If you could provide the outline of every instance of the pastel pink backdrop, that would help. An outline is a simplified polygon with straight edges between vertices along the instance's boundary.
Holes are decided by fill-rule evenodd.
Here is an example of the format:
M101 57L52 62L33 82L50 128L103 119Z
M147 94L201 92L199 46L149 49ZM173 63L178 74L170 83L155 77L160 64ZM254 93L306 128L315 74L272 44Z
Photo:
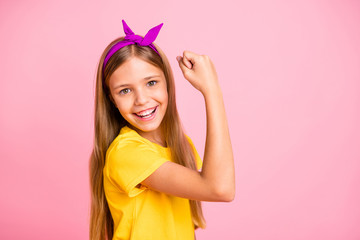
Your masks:
M236 199L230 203L203 203L208 229L195 231L198 239L242 239L246 240L293 239L360 240L360 44L360 1L213 1L84 1L0 1L1 60L0 103L1 110L0 127L0 185L1 189L0 208L0 239L88 239L89 201L88 162L93 140L93 110L95 71L100 54L108 43L123 33L121 20L125 19L135 33L144 34L152 27L164 23L156 42L167 54L176 77L178 106L186 131L192 138L201 156L203 156L205 133L205 111L203 98L183 77L174 57L187 50L210 56L216 67L225 99L236 165Z

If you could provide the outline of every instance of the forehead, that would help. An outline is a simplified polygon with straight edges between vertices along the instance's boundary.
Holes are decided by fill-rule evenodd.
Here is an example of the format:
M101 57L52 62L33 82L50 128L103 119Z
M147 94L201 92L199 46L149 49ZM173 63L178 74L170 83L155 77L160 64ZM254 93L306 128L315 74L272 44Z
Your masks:
M127 83L135 83L142 80L146 77L153 75L159 75L164 78L165 78L163 73L162 70L155 66L141 59L134 57L125 62L120 66L116 69L110 77L109 82L110 87L112 87L117 84L121 82L122 83L126 82Z

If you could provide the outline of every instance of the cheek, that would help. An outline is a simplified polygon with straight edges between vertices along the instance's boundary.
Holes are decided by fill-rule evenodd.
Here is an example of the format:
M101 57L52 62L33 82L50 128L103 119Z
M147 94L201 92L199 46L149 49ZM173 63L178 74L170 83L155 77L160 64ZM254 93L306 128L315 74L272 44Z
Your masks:
M131 106L130 106L128 101L123 100L121 101L116 101L117 108L121 114L125 114L129 112L131 108Z
M166 92L162 94L162 97L163 101L167 103L168 101L168 96L167 92Z
M163 103L167 103L168 101L168 95L166 87L164 88L162 88L159 92L158 94L159 100L160 98Z

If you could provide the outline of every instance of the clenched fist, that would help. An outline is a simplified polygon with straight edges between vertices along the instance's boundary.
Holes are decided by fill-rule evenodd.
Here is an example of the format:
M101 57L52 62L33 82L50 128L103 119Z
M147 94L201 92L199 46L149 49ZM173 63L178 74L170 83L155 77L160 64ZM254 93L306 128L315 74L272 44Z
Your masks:
M190 51L183 51L183 57L179 56L176 57L177 60L185 78L198 90L205 96L205 95L209 94L213 91L218 91L220 87L219 86L217 74L214 66L210 58L206 55L199 55Z

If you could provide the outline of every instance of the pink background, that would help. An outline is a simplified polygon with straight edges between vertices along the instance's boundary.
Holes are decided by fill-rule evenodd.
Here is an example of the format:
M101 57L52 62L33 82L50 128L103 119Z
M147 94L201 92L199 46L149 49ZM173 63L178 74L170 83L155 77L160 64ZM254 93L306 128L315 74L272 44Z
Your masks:
M183 50L209 55L216 67L223 91L231 134L236 165L237 194L232 203L203 203L208 225L207 230L197 230L198 239L291 240L303 239L350 240L360 239L360 30L360 1L233 1L229 0L217 1L101 1L0 1L0 74L0 146L0 188L0 239L88 239L89 200L88 163L93 140L93 112L95 72L98 59L105 46L116 37L123 35L121 20L125 19L134 32L143 35L152 27L164 23L156 42L166 53L172 66L176 79L179 110L186 130L202 157L205 143L205 109L202 96L183 77L175 59Z

